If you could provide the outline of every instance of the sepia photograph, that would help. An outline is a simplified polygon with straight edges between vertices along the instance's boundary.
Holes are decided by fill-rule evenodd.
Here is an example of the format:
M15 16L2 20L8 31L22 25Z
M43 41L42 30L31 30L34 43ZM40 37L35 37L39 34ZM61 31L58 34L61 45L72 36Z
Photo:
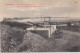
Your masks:
M0 0L0 52L26 52L24 53L29 52L80 52L80 0Z

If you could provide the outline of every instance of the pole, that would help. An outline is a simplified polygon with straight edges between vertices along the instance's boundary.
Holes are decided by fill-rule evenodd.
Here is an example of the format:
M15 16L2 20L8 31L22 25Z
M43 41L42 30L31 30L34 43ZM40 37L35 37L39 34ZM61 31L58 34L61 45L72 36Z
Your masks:
M44 18L44 28L46 28L46 27L45 24L46 26L45 21L45 16Z
M50 18L52 17L49 17L49 21L50 27L50 35L49 38L51 35L51 19Z

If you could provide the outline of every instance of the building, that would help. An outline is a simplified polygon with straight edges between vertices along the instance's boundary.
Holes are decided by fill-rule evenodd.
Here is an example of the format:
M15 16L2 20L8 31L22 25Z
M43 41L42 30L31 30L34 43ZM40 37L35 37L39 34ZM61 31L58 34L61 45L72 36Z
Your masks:
M47 34L48 37L52 37L51 36L54 32L55 30L56 32L56 25L43 25L43 27L39 27L33 26L29 28L26 29L29 31L34 31L32 30L36 31L48 31ZM44 33L45 33L46 32L44 32Z

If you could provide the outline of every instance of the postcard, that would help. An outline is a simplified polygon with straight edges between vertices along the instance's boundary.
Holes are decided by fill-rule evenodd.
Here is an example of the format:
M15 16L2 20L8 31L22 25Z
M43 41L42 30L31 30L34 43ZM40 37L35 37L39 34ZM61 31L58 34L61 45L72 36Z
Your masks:
M55 52L53 53L58 52L80 52L80 0L0 0L0 51L5 53L6 52L12 52L10 53L17 52L25 52L23 53L30 52Z

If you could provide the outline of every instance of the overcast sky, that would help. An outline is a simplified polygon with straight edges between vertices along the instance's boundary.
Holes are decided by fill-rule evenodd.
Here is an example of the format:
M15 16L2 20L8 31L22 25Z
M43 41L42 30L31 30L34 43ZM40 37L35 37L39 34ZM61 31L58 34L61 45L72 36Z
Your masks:
M80 18L80 14L79 16L80 12L80 0L0 0L0 20L4 17L34 17L47 16L60 17L76 17ZM35 5L40 4L42 4L43 7L18 7L15 5L4 5L7 4L37 4Z

